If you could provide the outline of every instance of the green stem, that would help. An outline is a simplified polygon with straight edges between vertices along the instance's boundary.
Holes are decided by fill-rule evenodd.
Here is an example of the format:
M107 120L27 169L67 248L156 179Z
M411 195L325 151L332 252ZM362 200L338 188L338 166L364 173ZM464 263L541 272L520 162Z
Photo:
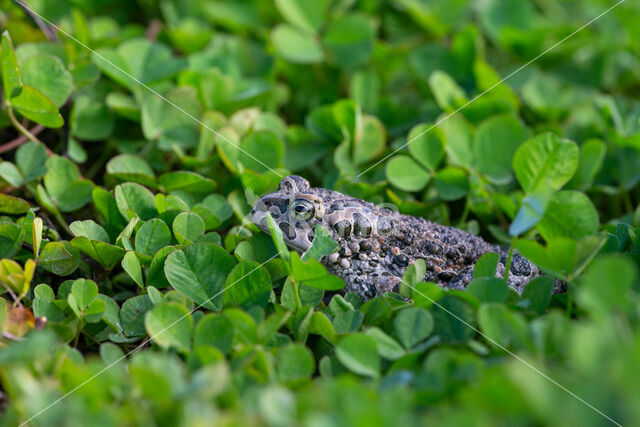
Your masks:
M567 313L567 317L570 318L572 315L572 289L571 282L567 282L567 310L566 308Z
M291 280L294 295L294 299L296 306L297 310L301 309L302 305L299 293L299 283L295 281Z
M17 120L9 103L7 103L7 108L8 114L12 123L17 130L26 137L30 140L34 142L43 143Z
M83 324L83 321L81 317L78 321L78 325L76 333L74 340L74 348L77 348L79 340L80 332L82 328Z
M467 196L465 203L464 209L462 214L459 220L459 224L461 227L464 223L465 224L467 218L470 210L470 206L469 199Z
M508 256L507 261L505 267L504 281L508 284L508 281L511 264L512 262L513 252L517 243L517 236L515 236L512 240L511 244L510 244Z

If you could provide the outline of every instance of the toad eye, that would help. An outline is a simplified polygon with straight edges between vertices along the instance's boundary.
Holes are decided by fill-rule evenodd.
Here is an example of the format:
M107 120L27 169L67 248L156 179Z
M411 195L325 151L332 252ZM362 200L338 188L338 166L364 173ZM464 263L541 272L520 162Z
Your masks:
M313 204L307 200L301 199L297 199L292 203L291 208L291 216L295 219L301 221L306 221L312 218L315 212L315 209Z

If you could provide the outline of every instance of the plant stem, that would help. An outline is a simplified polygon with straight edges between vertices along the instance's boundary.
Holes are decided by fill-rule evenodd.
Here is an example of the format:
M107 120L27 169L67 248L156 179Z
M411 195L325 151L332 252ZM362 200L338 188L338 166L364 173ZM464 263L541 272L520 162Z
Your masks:
M470 206L469 199L467 196L465 203L464 209L462 214L459 220L459 226L461 226L465 223L469 213L470 209Z
M10 119L16 129L28 139L34 142L43 143L19 122L16 118L14 114L10 104L8 104L7 109Z
M20 134L20 136L11 141L4 144L0 145L0 154L10 151L18 147L30 139L23 134ZM38 124L28 131L35 136L37 135L46 128L42 125Z
M80 332L82 328L83 324L83 322L82 318L79 318L78 321L78 325L76 333L74 340L74 348L77 348L79 340Z
M508 284L508 281L511 264L512 262L513 252L517 243L517 236L515 236L512 240L511 244L510 244L508 256L507 261L505 267L504 281Z
M294 295L294 300L296 305L296 309L299 310L302 306L302 305L299 294L299 283L296 283L298 282L292 280L291 282Z
M33 12L29 7L24 4L25 2L24 0L20 1L14 1L36 24L44 34L48 40L54 42L58 41L58 38L55 32L55 29L51 28L40 16Z
M571 319L572 313L572 289L571 282L567 282L567 317Z
M20 301L20 297L19 299L18 297L8 285L1 281L0 282L5 288L11 296L14 301L14 306L18 306L18 307L22 308L23 306Z

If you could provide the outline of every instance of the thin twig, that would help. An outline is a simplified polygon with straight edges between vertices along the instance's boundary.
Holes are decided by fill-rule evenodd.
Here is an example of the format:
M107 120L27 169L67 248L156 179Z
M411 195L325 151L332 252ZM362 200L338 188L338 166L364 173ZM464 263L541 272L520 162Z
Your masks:
M16 336L8 332L2 332L2 337L13 341L22 341L24 338Z
M5 283L2 281L0 281L0 282L5 288L9 293L13 299L15 303L18 307L22 308L23 306L20 301L20 300L10 287Z
M162 29L162 21L161 21L157 19L152 19L145 33L145 37L149 40L151 41L155 41L156 40L158 35Z
M11 141L4 144L0 145L0 154L10 151L18 147L29 140L27 136L21 133L18 137ZM28 131L34 136L36 136L46 128L42 125L38 124Z
M55 32L55 30L45 23L37 14L33 13L31 9L25 4L26 0L17 1L13 1L32 19L44 34L48 40L54 42L58 41L58 38Z

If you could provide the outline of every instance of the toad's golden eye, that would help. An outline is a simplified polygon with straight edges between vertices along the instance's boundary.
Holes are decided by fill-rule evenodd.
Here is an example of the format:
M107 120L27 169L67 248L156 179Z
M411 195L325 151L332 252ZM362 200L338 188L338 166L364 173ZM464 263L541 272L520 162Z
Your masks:
M315 211L314 205L310 201L303 199L296 199L291 205L290 211L290 215L295 219L301 221L307 221L311 219L314 215Z

